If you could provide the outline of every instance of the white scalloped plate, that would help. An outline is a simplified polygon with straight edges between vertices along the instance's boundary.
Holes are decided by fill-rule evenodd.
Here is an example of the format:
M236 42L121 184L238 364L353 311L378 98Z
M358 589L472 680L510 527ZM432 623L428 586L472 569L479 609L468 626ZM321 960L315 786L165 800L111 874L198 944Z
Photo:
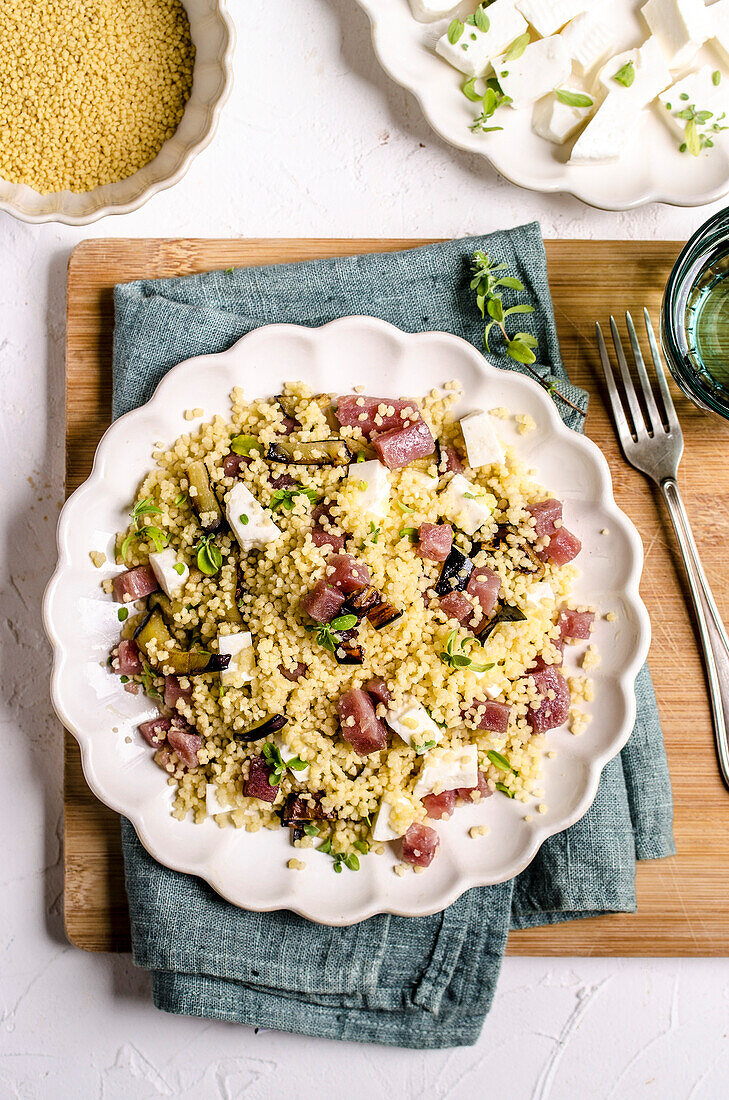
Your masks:
M416 97L429 124L445 141L458 148L484 156L498 172L511 182L537 192L568 192L588 204L606 210L628 210L654 201L680 206L699 206L719 199L729 191L729 143L725 134L713 149L696 158L681 154L672 135L653 107L646 109L632 147L615 163L587 167L566 164L571 142L562 148L540 138L531 130L531 111L500 109L496 122L504 127L502 132L475 134L469 130L476 111L459 89L466 78L433 52L434 43L446 30L450 19L424 24L413 18L408 0L356 0L370 18L374 49L383 68L392 78ZM648 33L637 12L646 0L611 0L609 17L616 29L619 49L632 48L643 41ZM719 59L707 45L698 56L719 68ZM458 12L462 17L474 10L475 0L465 0ZM723 74L729 95L729 74Z
M163 865L202 877L233 904L256 910L290 909L323 924L350 924L380 912L417 916L439 911L470 887L511 879L531 861L544 839L582 817L593 800L603 766L625 745L635 718L634 679L647 654L651 626L638 592L643 549L635 528L614 503L607 463L593 442L565 428L547 394L529 378L493 367L467 341L442 333L407 334L377 319L350 316L316 329L279 324L254 330L225 353L187 360L169 372L147 404L115 421L100 441L90 478L67 500L58 525L59 562L44 599L45 627L54 649L52 699L59 718L80 743L85 777L99 799L132 821L145 847ZM520 437L505 421L499 430L539 472L542 482L564 501L569 524L583 540L577 598L617 612L617 623L598 622L595 637L603 661L594 674L596 697L591 725L579 738L561 729L547 735L557 757L544 761L547 812L524 820L529 807L496 795L479 806L460 808L450 821L440 824L441 851L425 875L394 875L395 851L362 860L360 873L333 874L331 860L306 851L307 871L294 873L285 866L292 853L287 830L254 833L177 821L170 816L170 790L134 727L154 712L141 698L125 693L105 662L118 634L117 608L100 588L101 579L118 571L112 566L95 569L88 552L99 549L112 559L114 533L123 527L138 483L151 466L155 441L170 443L190 427L182 415L187 408L204 405L206 418L229 410L229 391L242 384L249 396L276 394L286 380L303 379L317 391L348 392L357 383L382 396L419 395L451 379L461 380L465 393L457 412L502 406L533 416L537 430ZM466 831L475 823L490 825L490 835L472 841Z

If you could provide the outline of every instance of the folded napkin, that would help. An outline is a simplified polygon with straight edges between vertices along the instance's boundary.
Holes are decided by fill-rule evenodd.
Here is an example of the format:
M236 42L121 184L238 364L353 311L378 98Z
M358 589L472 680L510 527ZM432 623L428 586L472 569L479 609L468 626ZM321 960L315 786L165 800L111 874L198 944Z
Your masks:
M509 929L635 909L635 861L673 854L671 789L650 672L644 667L636 681L638 720L625 750L605 767L594 804L582 820L544 844L528 869L511 882L468 891L442 913L420 919L381 915L349 928L322 927L286 911L260 914L232 907L201 880L159 866L143 849L128 821L121 821L135 963L151 971L155 1005L168 1011L326 1037L420 1048L448 1047L475 1043L492 999ZM527 299L539 308L519 323L539 338L537 372L585 410L588 396L569 382L560 356L547 278L546 257L538 225L396 253L365 255L121 285L115 289L114 416L146 402L167 370L188 357L223 351L254 327L279 321L317 326L344 315L369 313L409 331L440 330L457 334L482 351L483 328L469 286L469 260L476 248L504 261L525 286ZM557 407L568 426L582 431L583 417L558 400ZM506 369L523 369L502 354L489 358Z

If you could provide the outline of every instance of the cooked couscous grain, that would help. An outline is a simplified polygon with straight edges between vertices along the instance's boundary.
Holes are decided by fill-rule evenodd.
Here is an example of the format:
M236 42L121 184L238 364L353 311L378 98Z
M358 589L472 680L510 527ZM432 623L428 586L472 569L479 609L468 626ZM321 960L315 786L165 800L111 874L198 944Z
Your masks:
M97 551L90 551L89 556L92 562L97 569L102 567L106 563L107 559L104 553Z

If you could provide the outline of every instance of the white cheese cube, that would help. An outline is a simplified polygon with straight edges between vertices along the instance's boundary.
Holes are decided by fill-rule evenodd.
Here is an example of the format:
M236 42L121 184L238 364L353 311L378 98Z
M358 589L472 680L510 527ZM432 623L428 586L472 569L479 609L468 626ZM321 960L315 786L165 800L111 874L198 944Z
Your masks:
M475 745L469 745L459 749L437 748L433 749L424 757L422 771L414 789L415 796L419 798L428 793L440 793L447 790L476 786L478 781L478 773L477 750Z
M221 802L218 793L219 789L216 784L208 783L206 786L206 811L209 817L228 812L231 808L230 804Z
M709 8L710 34L712 43L724 63L729 67L729 0L719 0Z
M596 105L593 96L591 106L579 107L564 104L553 91L535 104L532 119L532 129L541 137L556 144L562 144L574 135L577 131L593 113ZM577 93L583 95L589 95L585 88L573 79L564 85L563 91Z
M515 8L513 0L497 0L487 8L486 14L489 21L489 28L485 32L470 24L465 24L463 32L455 43L450 43L447 33L436 42L436 52L457 69L469 76L482 76L487 72L493 59L506 50L514 40L527 30L527 23Z
M571 74L571 63L562 39L558 34L529 44L520 58L507 62L497 62L495 67L503 93L511 99L510 105L514 110L528 106L565 82Z
M711 9L704 6L703 0L648 0L640 10L650 30L656 39L670 68L679 69L690 63L701 46L710 35Z
M415 18L421 22L432 22L445 17L455 11L460 5L460 0L425 0L410 0L411 9Z
M411 473L411 484L420 491L426 493L434 492L437 488L439 483L439 478L418 470L413 470Z
M255 668L255 654L251 632L243 631L218 637L218 650L220 654L230 655L231 659L227 668L220 673L221 684L225 687L241 687L245 684L251 682Z
M655 38L649 38L640 48L625 51L611 58L601 69L598 75L598 83L608 94L621 98L625 109L633 114L649 103L664 89L671 83L671 76L660 48ZM632 83L628 84L615 80L615 76L628 65L632 66L634 78Z
M705 65L698 72L692 73L661 93L659 100L661 117L683 143L688 119L677 117L689 108L697 113L710 112L710 117L702 122L696 119L696 127L699 138L707 138L713 142L726 138L728 131L712 128L727 126L729 121L725 116L729 110L729 78L721 78L718 85L714 85L714 74L717 70L710 65ZM718 121L723 114L724 118Z
M494 464L503 465L505 458L505 450L495 432L490 415L482 410L470 414L460 420L460 425L466 447L469 466L474 468Z
M494 496L461 474L455 474L439 496L441 514L450 520L470 537L490 518L497 503Z
M262 549L280 536L280 530L271 518L270 514L266 511L243 483L237 483L228 493L226 499L226 515L230 526L242 549L247 552L253 549Z
M274 742L280 753L282 760L287 763L296 757L298 754L292 751L288 745L285 739L283 730L277 731L274 737ZM304 782L308 779L310 768L308 765L305 769L295 770L290 773L298 780Z
M412 697L408 697L399 709L390 709L387 714L385 720L388 726L408 745L417 749L430 742L436 745L443 739L444 731L431 718L423 705Z
M516 0L516 7L526 19L543 38L554 34L570 20L589 6L591 0Z
M568 23L561 33L562 38L576 73L584 76L605 58L616 45L614 31L593 12L585 11L578 15Z
M540 606L545 599L551 603L555 602L556 597L552 586L546 582L535 582L527 592L526 597L526 602L536 607Z
M372 826L372 839L377 842L385 842L394 840L404 835L408 828L396 827L391 821L391 815L393 810L397 809L401 811L409 806L405 799L393 804L386 799L382 799Z
M183 587L189 576L189 568L170 546L161 551L149 554L149 563L160 586L168 597L173 598Z
M638 121L638 109L632 112L626 112L626 104L622 97L611 93L605 99L576 141L570 157L570 164L589 165L617 161L624 148L628 145L637 127Z
M386 513L388 508L390 492L390 475L387 467L378 460L370 460L350 466L349 478L358 487L358 493L356 499L357 504L365 514L373 515L382 518Z

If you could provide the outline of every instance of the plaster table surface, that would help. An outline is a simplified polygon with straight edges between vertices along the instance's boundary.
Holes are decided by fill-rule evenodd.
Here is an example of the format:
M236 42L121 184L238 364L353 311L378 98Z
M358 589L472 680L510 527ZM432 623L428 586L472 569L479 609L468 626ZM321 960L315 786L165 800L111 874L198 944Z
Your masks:
M50 707L47 686L49 654L40 623L40 597L55 560L54 528L63 493L64 312L65 269L72 246L89 236L461 236L540 219L545 237L686 238L720 205L688 211L657 205L622 214L599 212L566 197L543 196L517 189L495 175L480 159L450 149L428 129L414 100L382 74L372 50L366 18L351 0L278 0L276 18L283 55L275 69L257 47L272 16L271 5L232 4L238 32L235 86L213 145L194 163L185 180L134 214L79 229L50 225L35 228L0 214L0 445L3 476L0 569L0 735L4 796L0 810L0 1099L66 1097L149 1100L164 1096L255 1100L282 1095L366 1100L385 1095L442 1099L467 1094L557 1100L648 1097L712 1100L726 1095L729 1072L729 960L506 959L493 1007L477 1046L426 1053L332 1042L162 1014L151 1004L149 979L124 956L88 955L70 946L64 937L60 907L61 731Z

